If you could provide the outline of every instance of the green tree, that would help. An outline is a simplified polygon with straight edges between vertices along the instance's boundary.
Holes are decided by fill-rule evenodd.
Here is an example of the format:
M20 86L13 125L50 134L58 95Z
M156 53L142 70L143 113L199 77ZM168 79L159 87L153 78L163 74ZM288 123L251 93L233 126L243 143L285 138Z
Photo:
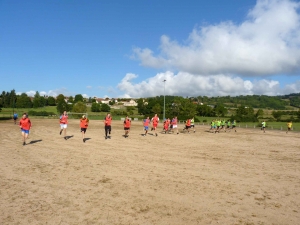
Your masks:
M102 104L101 105L101 111L104 112L110 112L110 108L111 109L109 105L104 103Z
M56 104L55 98L51 96L49 96L47 100L49 106L55 106Z
M80 94L76 94L78 95L75 95L74 103L78 102L81 101L79 102L84 102L84 99L82 95Z
M22 93L21 95L17 97L16 107L19 108L32 108L32 104L31 99L26 93Z
M72 111L78 113L86 113L87 109L87 108L86 104L80 101L76 103L73 105Z
M40 97L41 97L38 91L37 90L34 96L33 103L33 107L36 108L41 107L40 104Z
M261 109L258 109L258 110L255 115L257 117L255 118L263 117L264 113L265 112Z
M272 111L272 116L277 120L275 121L280 121L282 114L282 112L278 111Z
M61 115L64 111L69 111L70 107L65 100L65 96L63 94L59 94L61 95L58 95L56 99L57 105L57 113L58 111Z
M99 103L94 102L93 104L92 102L91 111L94 112L100 112L101 111L101 107Z
M74 103L74 99L73 96L70 96L68 99L68 103L72 103L73 104Z
M159 103L156 103L152 108L152 112L156 114L160 114L161 112L161 107Z
M216 115L216 116L220 117L221 116L223 117L227 114L228 110L221 104L217 104L216 106L215 104L214 111Z

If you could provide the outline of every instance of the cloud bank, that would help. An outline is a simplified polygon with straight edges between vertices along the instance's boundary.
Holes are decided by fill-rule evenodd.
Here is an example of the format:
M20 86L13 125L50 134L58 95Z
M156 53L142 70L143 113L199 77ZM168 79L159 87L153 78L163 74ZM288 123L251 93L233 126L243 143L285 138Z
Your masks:
M300 17L298 11L300 3L286 0L259 0L255 6L247 15L247 20L240 24L235 24L230 21L220 23L216 25L204 26L194 29L189 36L185 45L172 40L164 34L161 38L160 52L155 56L153 50L137 48L133 49L134 54L134 58L140 60L141 64L146 67L175 69L179 71L187 72L193 74L237 74L241 76L258 76L280 74L292 74L299 72L300 62Z
M179 43L165 35L161 37L160 51L156 53L150 49L134 48L132 57L140 62L141 66L167 70L135 85L132 81L138 76L129 72L117 86L127 97L143 97L160 95L164 93L164 84L162 80L166 79L165 94L170 95L195 96L204 95L208 96L241 95L263 94L268 95L276 95L300 92L300 80L293 84L289 84L284 87L280 87L280 82L269 78L274 75L293 76L300 74L300 17L299 13L300 3L289 0L258 0L255 6L249 11L245 21L239 24L235 24L231 21L224 22L214 25L202 26L193 30L184 43Z
M157 75L134 85L133 80L138 76L129 72L122 80L117 87L125 93L124 97L147 97L163 95L196 96L224 96L229 95L233 96L242 95L267 95L271 96L285 94L300 92L300 81L294 84L287 85L282 89L278 81L264 79L252 81L248 80L243 80L242 78L233 76L225 75L197 76L184 72L179 72L178 74L168 71L166 72L157 74Z

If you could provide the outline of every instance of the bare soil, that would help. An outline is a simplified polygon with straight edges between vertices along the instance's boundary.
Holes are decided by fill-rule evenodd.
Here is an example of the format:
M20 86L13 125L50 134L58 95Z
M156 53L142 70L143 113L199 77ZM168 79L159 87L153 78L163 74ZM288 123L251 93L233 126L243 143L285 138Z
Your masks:
M58 134L60 129L57 119L32 119L33 124L27 144L22 146L20 128L11 121L0 121L0 225L10 224L129 224L133 225L168 224L172 225L195 224L300 224L300 133L280 131L263 131L251 129L239 129L235 132L210 133L207 126L196 126L196 133L182 133L182 126L179 126L180 134L163 134L143 136L142 122L133 122L129 137L124 139L122 121L113 121L111 139L105 140L103 121L91 121L86 134L86 143L82 141L78 120L71 120L67 130L68 141ZM159 132L163 128L160 123Z

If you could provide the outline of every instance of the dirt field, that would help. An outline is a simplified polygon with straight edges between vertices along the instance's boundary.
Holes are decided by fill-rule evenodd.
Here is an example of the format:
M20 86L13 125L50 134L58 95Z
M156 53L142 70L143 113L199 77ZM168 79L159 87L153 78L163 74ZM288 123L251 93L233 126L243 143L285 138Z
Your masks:
M207 132L208 126L198 126L196 133L186 134L160 134L156 137L151 135L143 137L142 123L134 121L129 138L124 139L122 121L112 121L112 139L105 140L102 121L91 121L86 134L87 141L83 144L80 132L78 120L71 120L67 132L69 139L65 140L59 134L59 125L57 120L38 120L32 119L33 126L26 146L22 146L20 128L11 121L0 122L0 224L52 224L56 225L79 224L129 224L133 225L168 224L172 225L201 224L300 224L300 133L292 133L287 134L283 131L267 131L240 129L236 132L214 134Z

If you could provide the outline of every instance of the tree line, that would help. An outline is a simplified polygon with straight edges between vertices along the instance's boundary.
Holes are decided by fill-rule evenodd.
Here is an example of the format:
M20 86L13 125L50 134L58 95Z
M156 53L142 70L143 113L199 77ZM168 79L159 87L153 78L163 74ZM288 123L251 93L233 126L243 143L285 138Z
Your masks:
M166 118L171 118L175 116L182 120L196 116L209 117L229 117L240 122L256 122L264 116L264 109L273 109L272 115L274 120L281 121L283 116L293 120L300 120L300 111L287 111L285 106L291 106L300 107L300 93L281 96L266 96L260 95L230 97L232 96L214 97L201 96L195 97L167 96L160 96L145 98L139 98L137 101L137 110L140 115L150 116L156 113L162 117L164 112ZM3 91L0 96L0 108L37 108L47 106L56 106L57 112L61 113L66 110L67 111L82 113L87 111L87 103L91 103L91 112L108 112L111 110L110 106L115 104L114 100L110 101L109 104L105 104L97 103L95 99L90 98L86 99L80 94L74 96L70 96L67 102L65 96L61 94L55 98L51 96L41 96L37 91L32 99L25 92L20 95L16 95L15 90L8 92ZM121 113L133 115L133 109L131 108L125 111Z

